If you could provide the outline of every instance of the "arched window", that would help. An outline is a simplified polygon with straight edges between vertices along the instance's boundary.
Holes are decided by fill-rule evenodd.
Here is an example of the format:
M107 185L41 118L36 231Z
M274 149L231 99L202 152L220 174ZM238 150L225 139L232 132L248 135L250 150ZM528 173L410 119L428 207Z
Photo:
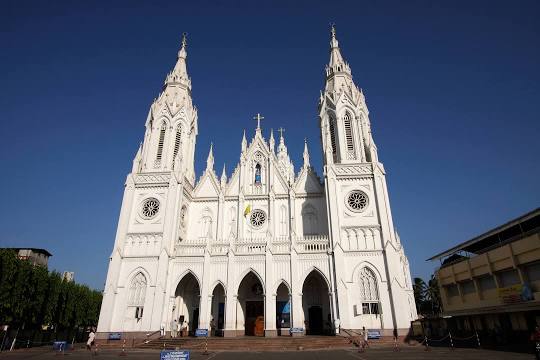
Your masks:
M316 234L318 233L317 224L317 216L315 208L311 205L307 204L302 210L302 214L303 230L304 235L311 235Z
M179 151L181 143L181 139L182 129L181 125L178 125L176 132L175 139L174 149L173 154L173 166L174 168L174 163Z
M350 114L347 112L344 117L344 125L346 141L348 156L349 159L354 159L354 146L353 133Z
M146 277L140 272L132 279L129 290L128 305L135 308L135 318L138 319L142 318L146 292L147 284Z
M200 222L200 238L209 239L207 238L212 238L212 215L209 209L205 209L202 213L201 219Z
M163 150L165 135L166 129L166 125L165 121L164 121L161 126L159 137L157 153L156 159L158 162L161 161Z
M255 184L260 184L261 182L261 166L258 162L255 167Z
M359 276L360 298L362 305L362 314L380 314L379 303L379 297L376 277L372 270L366 267L364 267L360 272Z
M280 223L279 221L280 236L284 236L283 237L287 236L287 210L285 206L283 205L280 210Z
M336 152L336 148L335 129L335 121L334 119L330 117L329 120L329 127L331 142L332 150L332 152L335 156Z
M236 213L236 209L234 206L229 209L229 237L234 238L236 237Z

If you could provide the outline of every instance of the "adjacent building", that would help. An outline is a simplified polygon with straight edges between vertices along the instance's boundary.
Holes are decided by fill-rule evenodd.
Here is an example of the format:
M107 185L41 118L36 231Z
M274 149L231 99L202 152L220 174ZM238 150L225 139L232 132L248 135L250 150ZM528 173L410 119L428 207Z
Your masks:
M540 207L441 253L434 256L428 260L441 260L441 267L435 272L439 283L443 309L443 315L449 327L465 331L469 330L507 334L526 333L532 330L536 324L540 324Z
M168 331L177 323L186 323L191 333L198 328L210 329L223 336L297 334L333 334L339 329L376 329L390 336L395 328L406 333L416 313L408 261L393 222L384 168L379 160L363 91L354 83L350 66L342 56L335 31L332 27L328 62L324 75L324 87L318 100L318 118L313 120L313 126L319 126L324 165L322 180L311 165L307 141L304 145L303 164L295 168L290 158L282 129L276 138L273 131L263 131L263 116L256 114L253 135L249 138L239 130L239 161L229 174L224 166L220 176L214 169L213 146L208 151L205 171L197 180L194 163L198 131L210 124L198 120L198 112L192 100L192 83L187 71L187 44L184 36L175 67L166 77L162 91L150 107L143 141L134 158L131 173L127 176L117 231L109 266L98 328L98 338L115 331L134 337L164 328ZM272 119L279 127L279 119Z
M33 265L44 266L42 267L48 268L48 259L53 255L45 249L37 248L9 248L16 252L19 259L29 261Z

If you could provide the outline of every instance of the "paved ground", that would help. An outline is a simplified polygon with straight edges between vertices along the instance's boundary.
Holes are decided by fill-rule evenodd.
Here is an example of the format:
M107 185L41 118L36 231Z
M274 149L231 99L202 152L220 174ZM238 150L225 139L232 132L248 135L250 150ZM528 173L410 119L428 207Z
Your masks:
M415 346L413 347L405 347L399 352L395 352L390 348L369 349L365 352L359 354L357 350L332 350L310 351L280 352L216 352L205 355L199 352L194 352L190 355L192 360L212 359L217 360L246 360L250 359L263 360L277 359L282 360L320 360L329 359L333 360L346 359L351 360L355 359L362 360L378 359L383 360L389 359L396 360L436 359L440 360L449 359L470 360L474 359L503 360L534 359L534 355L495 351L483 350L459 349L452 351L446 348L434 348L428 352L424 351L422 347ZM103 350L96 356L92 356L88 351L78 350L67 352L65 356L60 356L51 351L33 350L27 351L16 351L9 353L4 352L0 353L0 359L56 359L63 358L76 360L81 359L96 360L121 359L119 350ZM159 351L137 350L130 350L125 358L137 359L160 360Z

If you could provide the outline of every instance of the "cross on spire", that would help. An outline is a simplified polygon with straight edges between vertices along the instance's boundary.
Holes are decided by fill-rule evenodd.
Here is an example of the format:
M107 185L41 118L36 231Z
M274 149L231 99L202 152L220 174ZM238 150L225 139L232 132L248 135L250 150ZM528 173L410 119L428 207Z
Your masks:
M257 129L260 129L260 121L264 119L264 118L260 113L256 113L258 114L252 118L255 120L257 120Z
M280 136L282 139L283 135L283 132L285 132L285 129L281 127L278 129L278 132L280 132Z
M182 47L186 47L187 43L187 34L185 31L182 35Z

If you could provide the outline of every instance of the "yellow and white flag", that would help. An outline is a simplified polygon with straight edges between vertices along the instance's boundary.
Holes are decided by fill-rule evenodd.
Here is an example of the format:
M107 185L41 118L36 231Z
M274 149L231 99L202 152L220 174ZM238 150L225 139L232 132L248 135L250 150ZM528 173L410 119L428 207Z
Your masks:
M245 209L244 213L244 217L246 217L251 211L251 205L248 204Z

